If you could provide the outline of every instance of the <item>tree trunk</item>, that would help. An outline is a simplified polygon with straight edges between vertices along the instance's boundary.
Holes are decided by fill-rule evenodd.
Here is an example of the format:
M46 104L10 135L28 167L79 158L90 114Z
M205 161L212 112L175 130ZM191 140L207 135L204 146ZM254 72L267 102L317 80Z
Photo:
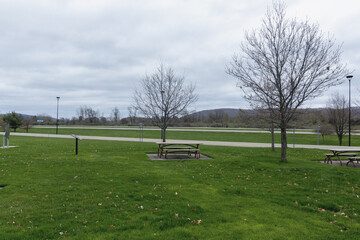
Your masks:
M338 135L339 145L340 146L342 146L342 135Z
M287 125L285 121L283 120L282 119L280 127L281 129L281 162L282 162L286 163L287 161L286 155L287 151L287 142L286 127Z
M164 128L163 131L163 142L166 142L166 128Z

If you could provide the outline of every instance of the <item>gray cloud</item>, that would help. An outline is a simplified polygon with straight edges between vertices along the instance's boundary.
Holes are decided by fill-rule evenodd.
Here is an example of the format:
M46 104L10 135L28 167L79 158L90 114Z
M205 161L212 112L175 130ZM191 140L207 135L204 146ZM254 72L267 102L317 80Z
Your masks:
M226 75L224 70L234 52L238 51L245 31L259 26L269 1L262 0L246 1L188 1L184 0L166 1L97 0L21 1L0 1L0 113L15 111L30 114L47 113L54 116L56 108L56 96L60 96L60 115L66 117L75 116L77 108L81 105L88 105L103 112L106 117L114 106L119 107L123 115L127 115L127 108L130 104L134 90L146 73L152 73L160 62L173 66L179 74L184 74L187 81L198 85L199 101L195 106L196 110L225 107L247 107L248 105L241 97L241 92L236 87L236 80ZM344 61L354 70L360 61L359 46L360 33L355 32L360 9L356 1L345 0L341 3L353 6L349 14L339 14L338 10L342 5L334 6L323 0L316 4L309 0L296 0L288 3L289 13L298 15L302 18L307 15L327 31L333 33L339 43L343 43ZM315 104L320 106L326 104L326 96L316 100ZM346 82L338 89L346 95ZM329 16L335 16L333 20L329 21ZM354 89L358 84L354 80Z

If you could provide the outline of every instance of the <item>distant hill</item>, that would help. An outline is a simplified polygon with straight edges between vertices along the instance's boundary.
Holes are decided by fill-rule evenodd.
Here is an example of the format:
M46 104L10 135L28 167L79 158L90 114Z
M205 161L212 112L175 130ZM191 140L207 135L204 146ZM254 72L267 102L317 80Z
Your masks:
M211 115L216 115L216 113L225 113L230 117L236 117L239 113L239 111L244 113L247 114L256 114L258 110L250 109L243 109L225 108L222 108L218 109L212 109L199 111L194 113L190 114L190 116L195 116L203 118L207 118ZM315 112L320 112L324 113L326 112L326 108L302 108L298 109L298 112L308 112L306 113ZM360 107L354 106L352 108L352 114L353 118L360 118Z
M20 115L25 119L34 117L35 116L24 114L18 113L16 113ZM0 112L0 116L6 115L8 113L5 114L1 114Z

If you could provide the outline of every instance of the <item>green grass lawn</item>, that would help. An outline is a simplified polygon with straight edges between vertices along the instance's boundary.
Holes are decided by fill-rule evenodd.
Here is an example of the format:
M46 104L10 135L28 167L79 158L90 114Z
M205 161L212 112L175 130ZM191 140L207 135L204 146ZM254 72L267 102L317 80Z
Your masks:
M220 132L201 132L179 131L167 131L167 139L196 140L242 142L248 142L271 143L271 133L260 133ZM139 138L140 134L139 130L129 130L107 129L63 129L59 128L59 134L64 134L68 135L75 134L79 135L96 136L123 137ZM317 145L317 134L295 134L295 144L308 144ZM320 135L319 144L322 145L338 145L338 140L336 135L327 135L324 142ZM55 134L55 128L31 128L28 133L38 133ZM151 138L160 139L160 131L148 130L144 130L143 135L144 138ZM352 146L360 146L360 136L352 135ZM292 131L289 130L288 135L288 144L293 144L293 136ZM280 134L275 134L275 142L280 144ZM348 136L344 136L343 141L344 146L348 145ZM19 128L18 132L26 132Z
M0 239L359 239L360 231L360 186L359 169L326 165L315 161L323 157L323 150L288 149L288 164L279 163L280 151L272 152L268 149L261 149L201 146L202 152L214 158L209 160L165 161L150 161L145 153L156 152L156 145L149 143L98 141L85 140L80 142L78 157L74 153L74 139L54 139L11 136L10 142L18 148L0 149L0 186L6 186L0 192Z

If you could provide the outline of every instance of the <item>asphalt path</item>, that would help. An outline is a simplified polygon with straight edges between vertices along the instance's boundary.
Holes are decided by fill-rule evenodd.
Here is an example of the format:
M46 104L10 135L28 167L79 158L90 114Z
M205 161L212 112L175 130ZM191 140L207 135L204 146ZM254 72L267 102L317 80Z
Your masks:
M199 143L203 145L216 146L244 147L257 148L255 147L265 148L271 148L271 143L265 143L243 142L237 142L215 141L206 141L198 140L200 141L188 140L174 140L168 139L167 142L175 143L180 142ZM92 140L115 141L123 141L136 142L140 142L140 138L132 138L114 137L92 136L78 136L85 140ZM338 146L330 145L312 145L296 144L295 148L320 149L328 150L335 149L342 149L346 150L351 149L359 149L359 147ZM46 134L24 133L11 133L10 138L11 140L11 135L16 136L36 137L51 138L73 139L73 136L69 135L53 134ZM144 138L141 142L156 143L162 141L159 139L152 139ZM293 144L288 144L288 148L294 148ZM279 144L275 144L276 149L282 146ZM4 133L0 131L0 135L4 135Z
M193 129L187 128L167 128L167 131L175 131L196 132L217 132L246 133L270 133L270 131L264 130L252 130L244 128L242 129L213 129L205 128L201 129L197 128ZM61 129L73 129L102 130L139 130L139 128L125 127L110 127L112 128L106 127L95 127L77 126L71 127L73 126L62 126L58 128ZM317 134L317 133L309 131L297 131L296 129L295 133L298 134ZM145 128L144 126L143 130L155 131L159 131L162 129L158 128ZM52 129L56 127L51 126L38 126L35 128L47 128ZM279 129L274 131L276 133L280 133ZM288 133L292 133L292 131L290 132Z
M268 130L253 130L245 128L233 129L215 129L203 127L202 129L198 128L193 129L189 128L167 128L167 131L174 131L197 132L211 132L244 133L270 133L270 131ZM77 126L73 126L75 127L69 126L59 126L59 129L76 129L99 130L139 130L139 128L129 127L99 127ZM295 129L295 134L317 134L317 132L315 132L310 129L307 130L309 131L300 131ZM160 128L148 128L144 127L143 130L150 131L160 131ZM56 127L52 126L36 126L36 128L43 128L48 129L46 128L52 129ZM293 130L288 128L287 133L292 135L293 131ZM282 133L281 132L280 130L275 130L274 132L278 134ZM360 133L358 133L352 132L352 135L360 135Z

